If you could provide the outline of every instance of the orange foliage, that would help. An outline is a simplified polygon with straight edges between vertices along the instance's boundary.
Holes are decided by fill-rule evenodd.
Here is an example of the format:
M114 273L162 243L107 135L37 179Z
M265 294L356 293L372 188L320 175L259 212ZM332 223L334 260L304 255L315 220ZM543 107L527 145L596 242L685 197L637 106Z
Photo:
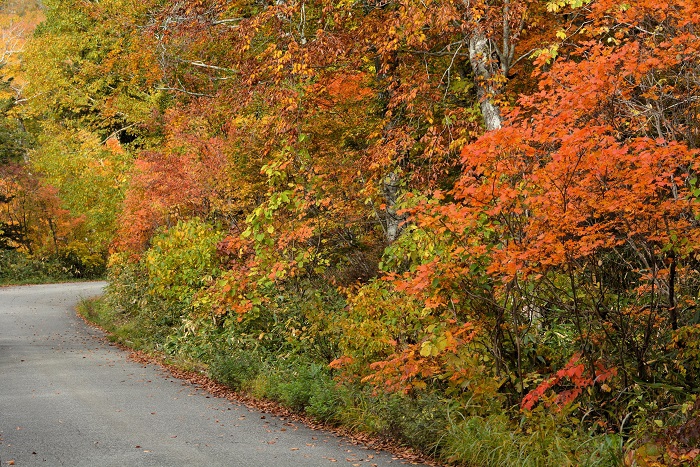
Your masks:
M537 388L529 392L523 399L521 403L521 408L527 410L531 410L538 401L544 397L547 391L568 379L574 387L570 389L566 389L558 393L552 401L547 403L548 406L553 404L558 410L574 401L587 388L592 386L596 383L602 383L617 374L616 368L605 368L600 362L596 362L595 368L591 375L586 375L586 366L581 360L582 355L579 353L573 355L565 367L556 372L555 375L542 382Z

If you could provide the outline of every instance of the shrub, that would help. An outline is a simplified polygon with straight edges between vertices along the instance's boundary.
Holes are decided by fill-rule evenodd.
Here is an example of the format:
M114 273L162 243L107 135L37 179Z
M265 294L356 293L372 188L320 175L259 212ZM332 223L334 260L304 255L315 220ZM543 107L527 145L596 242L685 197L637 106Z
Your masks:
M54 255L45 257L32 257L16 250L0 250L0 283L5 284L17 284L36 283L59 282L73 279L83 277L81 270L75 267L70 260L61 256Z
M224 236L212 226L196 218L186 221L180 221L173 227L161 232L153 238L151 248L145 253L144 262L148 277L149 293L164 299L166 307L179 304L190 306L195 293L206 285L211 279L219 274L220 261L216 253L216 246Z
M260 372L262 365L262 360L256 352L238 351L227 355L220 355L214 358L209 367L209 375L220 383L224 384L237 391L247 388Z

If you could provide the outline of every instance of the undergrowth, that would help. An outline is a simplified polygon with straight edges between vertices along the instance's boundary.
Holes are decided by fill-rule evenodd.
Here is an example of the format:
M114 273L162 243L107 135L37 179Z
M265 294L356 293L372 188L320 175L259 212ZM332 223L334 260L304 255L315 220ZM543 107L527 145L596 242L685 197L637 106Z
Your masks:
M92 266L83 264L75 255L68 254L47 256L43 257L38 256L34 257L15 250L0 250L0 285L19 285L64 282L91 279L101 279L104 275L104 268L100 266Z
M360 383L338 382L329 366L300 355L272 352L252 340L246 343L238 340L239 349L232 345L232 340L223 335L214 336L219 330L212 326L205 339L197 340L192 332L174 332L168 337L163 329L154 333L154 327L142 325L145 309L137 314L129 314L113 306L103 298L83 301L79 306L80 315L109 332L109 339L131 348L165 356L168 362L186 369L204 369L211 378L239 392L261 399L274 400L293 410L334 426L342 426L382 438L390 438L403 445L418 449L448 465L475 467L511 467L586 466L597 467L622 465L622 441L617 435L591 434L577 428L561 431L562 424L571 424L570 420L539 411L517 421L504 413L478 413L479 407L471 407L436 391L419 392L408 395L382 392Z

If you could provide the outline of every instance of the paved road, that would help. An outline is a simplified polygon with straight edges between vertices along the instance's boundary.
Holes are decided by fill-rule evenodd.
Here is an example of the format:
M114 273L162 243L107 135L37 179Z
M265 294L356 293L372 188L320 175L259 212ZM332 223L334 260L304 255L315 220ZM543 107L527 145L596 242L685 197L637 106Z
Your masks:
M105 283L81 283L54 285L0 288L0 465L94 467L123 466L242 466L249 467L402 465L389 455L354 446L331 434L317 431L213 397L189 384L171 377L155 366L128 361L125 353L105 343L100 332L90 328L74 315L74 307L79 298L99 295Z

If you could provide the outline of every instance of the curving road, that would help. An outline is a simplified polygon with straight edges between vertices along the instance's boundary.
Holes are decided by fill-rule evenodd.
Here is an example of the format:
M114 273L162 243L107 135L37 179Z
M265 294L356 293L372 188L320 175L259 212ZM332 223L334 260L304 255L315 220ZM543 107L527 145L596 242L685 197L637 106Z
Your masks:
M171 377L157 367L127 360L126 353L108 345L100 332L85 325L73 312L78 299L101 294L104 282L0 288L0 465L93 467L124 466L231 466L279 467L294 466L382 466L403 464L390 455L355 446L331 434L317 431L213 397L189 384Z

